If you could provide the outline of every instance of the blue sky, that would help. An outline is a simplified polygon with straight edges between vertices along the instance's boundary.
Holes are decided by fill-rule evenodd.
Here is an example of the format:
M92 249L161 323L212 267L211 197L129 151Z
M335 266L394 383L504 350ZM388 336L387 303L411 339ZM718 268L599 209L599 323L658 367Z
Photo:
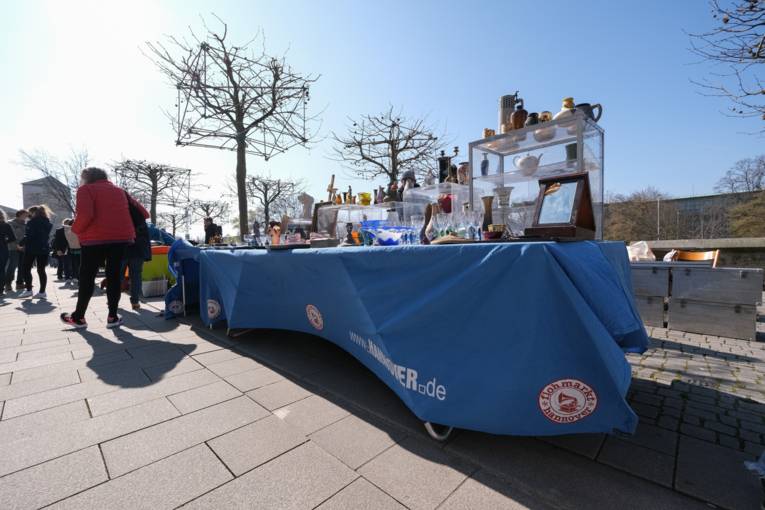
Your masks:
M33 176L15 165L18 149L39 147L63 154L70 147L86 146L98 164L124 157L151 159L194 169L208 189L199 195L219 196L236 163L233 153L174 146L174 134L160 109L173 107L174 91L139 50L145 41L159 39L164 34L184 34L188 25L200 29L199 15L214 12L229 23L232 40L247 41L259 27L265 31L267 51L278 55L286 51L288 62L301 72L322 74L312 91L312 106L324 110L321 136L343 128L347 116L379 112L394 104L410 117L427 115L434 126L445 130L466 155L467 143L480 137L483 127L496 127L498 96L519 89L529 111L559 110L561 97L604 104L601 125L606 131L605 191L624 193L652 185L675 196L710 193L715 182L736 160L765 152L763 138L745 134L759 129L763 121L734 119L722 115L726 102L702 96L689 79L703 77L710 68L695 63L685 31L700 31L711 25L707 4L701 0L649 1L503 1L499 2L413 1L272 1L53 2L0 0L0 65L2 80L0 133L1 205L21 205L20 182ZM371 183L345 179L337 163L327 158L332 142L327 138L309 151L299 147L266 163L253 157L248 160L249 172L304 179L314 197L322 197L331 173L336 173L341 187L351 183L357 191L373 187Z

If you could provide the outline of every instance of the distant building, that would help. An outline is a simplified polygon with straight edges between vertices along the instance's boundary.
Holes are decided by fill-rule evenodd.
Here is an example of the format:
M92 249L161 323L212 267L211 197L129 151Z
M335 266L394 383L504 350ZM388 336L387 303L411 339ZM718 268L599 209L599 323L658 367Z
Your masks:
M66 199L71 193L68 187L53 177L46 177L22 183L22 187L23 207L27 209L32 206L44 204L50 208L54 215L51 221L55 224L59 224L65 218L72 217L73 213L70 207L70 201Z
M634 240L673 239L703 239L728 238L733 236L730 226L729 213L733 207L753 199L763 191L753 191L666 199L649 202L614 202L605 204L604 216L606 222L615 216L639 218L645 225ZM607 226L607 235L623 238L628 235L621 232L608 232Z

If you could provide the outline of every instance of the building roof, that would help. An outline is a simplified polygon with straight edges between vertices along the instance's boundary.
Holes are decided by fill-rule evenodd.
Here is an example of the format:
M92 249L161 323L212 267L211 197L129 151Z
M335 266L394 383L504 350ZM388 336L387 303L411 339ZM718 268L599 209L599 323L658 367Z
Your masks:
M23 182L21 186L30 185L43 185L50 184L57 185L61 187L65 187L67 186L57 179L51 176L46 176L41 178L29 181Z
M20 209L0 205L0 210L1 210L10 218L16 217L15 216L15 212Z

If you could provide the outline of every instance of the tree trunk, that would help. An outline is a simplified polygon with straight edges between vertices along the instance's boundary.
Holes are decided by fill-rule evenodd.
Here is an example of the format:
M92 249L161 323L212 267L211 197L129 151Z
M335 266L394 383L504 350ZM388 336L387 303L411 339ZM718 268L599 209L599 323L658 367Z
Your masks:
M247 199L246 186L246 177L247 173L246 166L246 155L245 151L246 147L244 139L239 139L237 142L237 152L236 179L238 200L239 222L240 238L249 233Z
M151 223L156 225L157 221L157 207L158 191L157 180L152 179L151 193L150 198L150 217ZM173 236L175 235L173 232Z
M270 219L270 208L269 203L266 199L264 207L264 216L266 228L268 226Z

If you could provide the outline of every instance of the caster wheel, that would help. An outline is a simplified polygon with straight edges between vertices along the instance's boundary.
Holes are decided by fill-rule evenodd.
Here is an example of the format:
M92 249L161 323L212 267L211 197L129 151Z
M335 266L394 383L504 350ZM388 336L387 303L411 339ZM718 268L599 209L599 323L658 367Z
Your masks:
M431 423L432 422L424 422L425 429L432 438L437 441L441 442L445 441L449 437L453 430L453 427Z

